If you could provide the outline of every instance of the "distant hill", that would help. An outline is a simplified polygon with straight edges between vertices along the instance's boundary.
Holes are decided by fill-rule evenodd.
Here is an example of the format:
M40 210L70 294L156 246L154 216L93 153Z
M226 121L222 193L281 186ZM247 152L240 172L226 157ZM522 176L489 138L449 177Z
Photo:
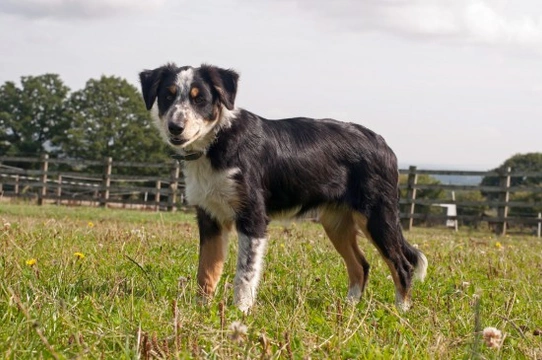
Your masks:
M451 185L479 185L482 180L482 176L470 176L448 175L433 175L433 177L440 181L442 184Z

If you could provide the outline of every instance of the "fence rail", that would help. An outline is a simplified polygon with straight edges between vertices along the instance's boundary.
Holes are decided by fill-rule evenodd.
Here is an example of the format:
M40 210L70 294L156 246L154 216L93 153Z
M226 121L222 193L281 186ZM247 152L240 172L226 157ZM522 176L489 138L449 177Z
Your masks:
M510 201L510 194L517 193L538 194L542 193L542 186L511 186L511 179L517 177L525 178L532 177L542 178L542 172L529 172L523 171L513 172L510 167L503 172L489 171L485 172L477 171L424 170L419 170L414 165L407 170L400 170L400 174L408 176L406 184L400 185L400 189L406 192L406 196L399 201L402 208L401 217L405 229L412 229L415 219L430 220L444 220L455 223L456 229L458 220L477 222L486 222L493 227L498 234L505 235L510 224L534 226L537 236L541 238L542 226L542 213L532 213L528 216L509 216L510 208L528 209L542 208L542 204L534 201ZM494 177L499 179L499 185L495 186L446 184L418 184L418 175L427 175L436 176L440 175L455 176L461 176ZM464 208L481 208L492 209L496 211L496 215L489 215L482 211L477 214L449 214L417 213L416 205L429 206L438 205L444 207L453 205L455 209ZM480 201L466 200L455 200L455 191L487 193L497 196L498 200L484 198ZM449 199L417 199L418 192L423 190L438 190L452 193Z
M184 183L179 163L176 159L165 163L140 163L116 161L110 158L99 161L49 158L47 154L38 157L24 157L0 156L0 197L17 197L36 200L38 204L49 202L60 204L75 204L101 206L127 206L159 210L173 211L184 205ZM542 202L511 200L511 194L517 193L542 194L542 186L512 186L512 178L542 178L542 172L513 171L509 169L503 172L491 171L463 171L418 169L413 165L407 169L401 169L400 174L406 176L406 182L400 185L403 195L400 201L403 228L411 229L417 221L454 222L457 228L458 221L471 222L487 222L500 234L505 234L510 224L533 227L540 238L542 225L542 215L535 213L509 216L511 209L528 209L542 208ZM482 177L489 176L498 178L500 184L493 186L450 184L418 184L418 175L466 177ZM471 211L467 213L443 214L432 211L421 212L420 208L453 206L457 209L492 209L493 213ZM455 200L455 192L474 192L491 194L491 198L485 198L481 200ZM450 199L419 197L423 191L443 191L450 194ZM143 175L134 175L140 171Z
M15 197L34 200L39 204L46 202L52 202L58 204L71 204L122 207L133 207L172 211L183 205L184 182L180 174L178 160L173 160L168 163L138 163L114 161L110 158L101 161L51 159L46 154L39 158L0 156L0 196L7 197ZM148 175L130 175L142 169L149 170L154 174ZM101 173L91 172L88 168L101 169Z

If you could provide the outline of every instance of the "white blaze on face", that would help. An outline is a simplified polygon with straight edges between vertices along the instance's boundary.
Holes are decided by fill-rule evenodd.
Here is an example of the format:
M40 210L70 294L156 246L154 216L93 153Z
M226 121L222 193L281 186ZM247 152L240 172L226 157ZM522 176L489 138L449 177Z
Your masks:
M177 96L170 108L166 110L165 114L159 115L157 102L155 102L151 110L151 115L165 142L177 148L182 148L186 150L200 151L204 151L214 139L214 135L218 128L227 127L231 126L231 123L237 115L237 110L230 111L220 104L219 115L217 119L207 119L201 116L190 100L190 92L194 83L195 71L192 67L178 73L175 84L178 88ZM171 135L168 128L168 123L174 123L183 128L182 134L177 138L182 138L185 142L181 145L173 145L170 143Z
M180 137L187 142L179 146L185 148L209 132L215 126L215 121L208 121L213 119L204 119L194 108L190 101L190 93L194 78L195 73L193 67L182 71L177 74L176 84L178 88L178 95L174 103L161 118L161 129L166 135L168 141L170 136L168 128L168 123L173 123L184 129Z
M189 92L190 91L190 87L193 82L194 76L194 72L193 68L188 68L188 69L181 71L177 76L177 85L179 86L180 92L183 96Z

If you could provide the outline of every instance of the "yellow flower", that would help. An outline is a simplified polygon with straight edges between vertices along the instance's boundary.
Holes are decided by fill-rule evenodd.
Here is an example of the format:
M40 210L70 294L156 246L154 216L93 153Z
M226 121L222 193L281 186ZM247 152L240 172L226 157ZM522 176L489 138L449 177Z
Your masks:
M26 260L26 265L30 266L34 266L37 262L37 259L33 258Z
M496 246L497 249L502 249L503 247L501 243L500 242L496 242L495 246Z
M91 228L94 227L94 223L90 221L89 221L87 225L90 229Z
M79 259L83 259L85 256L83 253L79 252L75 252L74 255Z

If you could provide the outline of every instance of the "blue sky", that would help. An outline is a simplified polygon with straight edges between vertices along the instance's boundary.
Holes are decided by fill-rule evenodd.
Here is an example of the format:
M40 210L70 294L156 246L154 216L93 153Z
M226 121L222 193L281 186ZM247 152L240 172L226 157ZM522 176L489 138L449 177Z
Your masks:
M298 116L329 117L363 124L383 135L397 154L401 164L471 169L493 168L515 153L542 152L542 3L538 0L346 0L336 1L314 0L203 0L195 1L139 0L1 0L0 10L0 82L19 80L21 76L57 72L73 91L82 88L87 80L103 75L120 75L136 85L138 71L173 61L180 65L197 65L203 62L236 69L241 73L237 105L269 118Z

